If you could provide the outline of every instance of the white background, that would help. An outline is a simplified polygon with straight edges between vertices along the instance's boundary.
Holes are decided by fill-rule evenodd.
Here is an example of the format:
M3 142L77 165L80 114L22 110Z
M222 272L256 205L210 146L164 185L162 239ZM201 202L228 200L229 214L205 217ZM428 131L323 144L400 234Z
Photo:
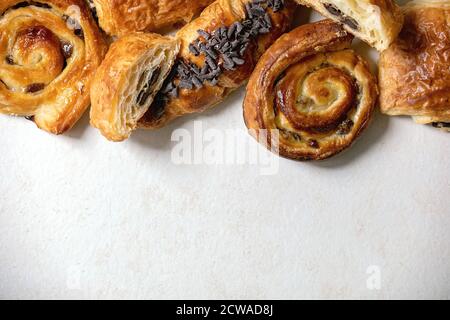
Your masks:
M108 142L88 125L87 115L68 135L56 137L40 131L25 120L0 115L0 298L148 298L201 299L394 298L450 298L450 135L429 127L416 125L408 118L390 118L377 114L372 124L352 149L335 158L321 163L301 163L280 159L278 174L264 177L256 165L175 165L171 159L173 131L179 127L193 131L193 120L202 121L204 128L245 130L242 115L243 91L239 91L219 107L205 114L180 119L168 127L155 132L138 132L126 143L116 144ZM380 290L371 290L366 282L379 275ZM310 12L302 8L299 20L306 21ZM366 273L372 265L381 273ZM255 144L244 132L240 138ZM367 53L367 47L358 45L359 52Z

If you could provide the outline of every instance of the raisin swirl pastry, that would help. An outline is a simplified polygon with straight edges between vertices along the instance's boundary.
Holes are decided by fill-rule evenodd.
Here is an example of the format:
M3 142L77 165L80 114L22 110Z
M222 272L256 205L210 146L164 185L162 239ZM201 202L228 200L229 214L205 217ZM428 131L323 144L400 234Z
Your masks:
M401 29L403 22L403 15L401 10L394 0L297 0L298 3L314 8L324 16L342 24L346 30L366 42L380 51L386 50L396 38Z
M148 33L134 33L121 38L112 45L96 74L91 89L91 124L99 129L106 138L113 141L122 141L128 138L133 130L136 129L138 120L143 116L152 103L155 95L160 89L165 79L170 72L179 50L179 40Z
M376 80L369 70L367 63L349 48L353 38L339 25L328 19L320 22L302 26L283 36L265 53L259 62L249 82L244 103L244 116L246 124L253 136L272 149L278 150L281 156L296 160L322 160L337 154L350 146L366 127L371 119L378 95Z
M281 35L289 29L292 21L295 4L290 0L217 0L212 4L196 19L180 30L176 36L181 42L181 49L174 68L154 102L145 115L139 122L140 128L154 129L166 125L169 121L186 114L202 112L216 105L247 81L264 51Z
M61 0L39 1L1 0L0 8L0 113L27 117L35 122L38 127L51 133L60 134L70 129L79 119L89 105L89 90L92 78L106 51L106 46L85 2L80 0Z
M122 36L139 31L157 31L163 28L172 26L179 23L187 23L203 9L215 0L112 0L89 0L91 7L95 11L99 21L100 27L108 34L112 36Z

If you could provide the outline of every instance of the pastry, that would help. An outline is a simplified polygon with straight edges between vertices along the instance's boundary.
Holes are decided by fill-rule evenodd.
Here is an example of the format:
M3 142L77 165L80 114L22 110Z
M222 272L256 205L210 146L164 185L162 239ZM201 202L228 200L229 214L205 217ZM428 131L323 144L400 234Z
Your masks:
M88 7L83 0L43 0L38 2L18 0L2 0L0 4L0 113L22 116L34 121L39 128L55 134L60 134L70 129L79 119L89 105L89 89L94 74L106 51L106 47Z
M376 78L371 74L367 63L350 49L353 36L348 33L338 24L330 20L323 21L302 26L284 35L263 55L249 81L244 104L244 113L245 123L254 137L281 156L296 160L322 160L337 154L350 146L367 126L372 116L378 95Z
M413 117L416 122L423 124L432 124L436 127L450 131L450 1L414 1L405 7L405 25L398 39L389 49L382 53L380 60L379 76L380 80L380 105L383 113L394 116L404 115Z
M115 36L121 36L138 31L157 31L165 27L169 27L179 23L187 23L204 8L215 0L142 0L138 1L134 0L89 0L98 17L100 26L107 34Z
M401 29L403 21L403 16L400 8L396 5L394 0L301 0L297 0L298 3L306 5L313 8L326 17L342 23L345 29L359 38L363 40L380 51L385 50L394 41Z
M160 90L165 78L170 72L179 51L179 40L148 33L134 33L121 38L112 45L96 74L91 89L91 124L99 129L106 138L113 141L122 141L128 138L133 130L136 129L138 120L143 116L152 103L155 95Z
M140 127L152 129L164 126L173 119L185 114L201 112L221 102L228 95L247 81L263 52L282 34L290 27L293 18L294 4L289 0L217 0L204 11L199 18L188 24L177 33L177 37L181 42L181 50L173 71L169 77L152 105L145 115L139 122Z

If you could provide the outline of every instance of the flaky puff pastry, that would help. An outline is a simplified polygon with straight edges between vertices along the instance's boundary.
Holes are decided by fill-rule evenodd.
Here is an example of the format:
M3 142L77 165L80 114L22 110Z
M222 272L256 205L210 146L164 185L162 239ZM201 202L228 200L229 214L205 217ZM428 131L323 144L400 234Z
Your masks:
M379 72L380 84L380 99L381 109L383 113L394 116L404 115L412 116L417 123L426 124L431 123L437 127L450 131L450 1L413 1L404 8L406 18L404 27L397 41L381 55Z
M161 87L172 67L179 51L179 40L150 33L135 33L126 36L113 43L97 72L91 88L91 124L100 130L105 137L112 141L122 141L128 138L132 131L136 129L138 121L145 113L153 102L154 97Z
M60 134L70 129L79 119L89 105L89 90L92 78L106 51L106 46L86 4L83 0L43 0L38 2L18 0L1 0L0 8L0 113L28 117L33 120L39 128L55 134Z
M216 105L222 101L232 92L247 82L258 60L267 48L282 34L290 28L292 22L295 5L291 0L217 0L203 11L200 17L191 22L179 31L176 36L181 42L181 48L176 67L171 78L162 93L158 95L155 102L139 122L141 128L151 129L160 128L172 120L183 115L202 112Z
M263 55L249 81L244 104L244 114L245 122L251 134L260 142L281 156L296 160L322 160L337 154L350 146L367 126L372 116L378 95L376 79L369 70L368 64L359 56L349 49L353 37L339 25L330 20L326 20L302 26L283 36Z
M119 0L89 0L96 11L100 26L108 35L121 36L138 31L157 31L162 28L169 27L179 23L187 23L204 8L215 0Z
M377 49L377 50L382 51L388 48L390 44L394 41L401 29L403 22L403 15L400 9L396 4L394 0L295 0L299 3L313 8L326 17L343 24L344 28L348 31Z

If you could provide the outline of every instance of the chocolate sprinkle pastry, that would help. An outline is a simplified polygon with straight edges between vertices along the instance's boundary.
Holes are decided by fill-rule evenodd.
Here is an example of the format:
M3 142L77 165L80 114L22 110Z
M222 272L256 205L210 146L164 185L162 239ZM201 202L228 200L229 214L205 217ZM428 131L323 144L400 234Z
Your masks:
M165 84L155 100L163 103L168 101L170 97L178 97L178 88L192 90L201 88L206 84L213 86L217 85L219 76L225 71L235 70L236 68L245 64L244 56L252 40L261 35L269 33L273 27L271 18L267 10L270 8L273 12L277 12L283 9L284 5L284 0L254 0L245 5L246 15L244 21L233 23L230 27L222 26L210 33L204 30L197 30L199 37L189 45L189 51L195 56L205 56L205 64L201 67L191 62L180 59L176 62L172 73L167 79Z

